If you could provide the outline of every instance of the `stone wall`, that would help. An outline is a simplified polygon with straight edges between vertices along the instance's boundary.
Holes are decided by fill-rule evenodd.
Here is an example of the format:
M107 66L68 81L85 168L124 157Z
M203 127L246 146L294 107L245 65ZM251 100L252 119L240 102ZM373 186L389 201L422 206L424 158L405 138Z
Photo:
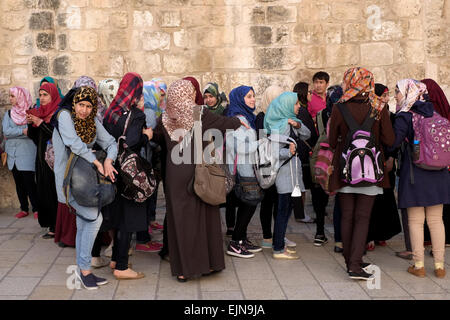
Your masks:
M345 70L350 66L362 65L373 72L377 82L387 83L392 90L397 80L408 77L420 79L430 76L446 88L450 83L449 35L450 31L450 0L279 0L18 0L0 0L0 109L7 107L9 86L18 85L29 88L35 98L40 79L47 75L57 78L65 93L76 78L84 74L92 76L96 81L109 77L119 79L127 71L139 72L146 81L159 76L169 82L186 75L192 75L198 78L203 86L207 81L215 81L228 93L233 87L243 84L252 85L259 96L269 84L277 83L289 90L297 80L309 81L316 71L325 70L331 74L331 84L339 83ZM13 205L5 200L0 186L0 207ZM6 175L1 172L2 184Z

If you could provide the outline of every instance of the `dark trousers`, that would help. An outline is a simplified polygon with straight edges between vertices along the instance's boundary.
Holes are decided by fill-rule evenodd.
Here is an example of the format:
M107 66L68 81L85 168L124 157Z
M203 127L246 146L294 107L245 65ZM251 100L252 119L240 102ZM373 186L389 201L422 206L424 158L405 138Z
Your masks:
M303 198L301 197L291 197L291 199L293 207L294 216L296 220L300 220L305 218L304 207Z
M237 213L237 217L232 237L232 241L238 241L247 239L247 229L250 222L256 210L257 206L253 206L246 204L241 201L235 196L234 191L229 194L233 201L230 203L230 208L227 203L227 209L229 208L229 210L234 212L237 205L238 208ZM233 208L231 205L231 203L235 205Z
M325 210L328 203L329 197L325 192L320 185L314 183L311 189L311 196L312 200L313 208L316 214L316 235L325 235L324 228L325 218L326 212Z
M346 264L348 269L354 272L362 272L361 266L360 266L365 249L371 213L373 205L375 200L375 196L370 196L362 194L346 193L339 193L339 198L342 212L341 227L343 247L343 252Z
M91 250L92 257L100 257L101 250L102 244L102 232L98 232L93 245L92 252Z
M408 217L407 209L406 208L402 208L404 209L401 209L402 222L402 226L404 234L404 238L406 251L412 252L412 248L410 238L409 228Z
M150 242L151 240L151 235L150 235L148 226L149 226L151 221L153 221L156 214L155 209L156 211L156 208L157 192L155 191L150 198L147 199L145 203L146 203L147 215L147 227L146 229L142 231L136 232L136 242L140 244L144 244Z
M28 199L29 197L32 207L32 211L34 212L38 211L37 202L37 189L35 179L35 173L32 171L18 171L15 165L12 170L13 177L16 185L16 190L17 194L20 204L21 210L27 212L29 211L29 206Z
M167 229L167 214L164 219L163 226L163 246L158 254L159 254L161 258L163 258L169 254L168 240Z
M128 269L128 252L130 245L132 233L130 232L124 232L117 229L115 233L111 260L116 262L116 269L122 271Z
M277 216L275 220L274 228L273 245L274 251L284 251L285 242L284 240L288 223L292 210L292 206L291 193L286 193L284 194L278 194L278 211ZM298 197L300 199L302 198Z
M275 185L265 190L264 198L261 203L260 212L260 218L263 234L263 239L272 239L272 216L275 221L276 217L278 208L277 209L278 203L278 194Z
M237 201L238 201L234 193L234 191L232 191L227 195L226 200L225 209L226 207L225 213L226 225L228 229L232 229L235 227L236 221L236 211Z
M335 242L342 242L341 229L341 219L342 215L341 211L339 198L339 194L336 194L335 197L334 207L333 214L334 235L334 237Z

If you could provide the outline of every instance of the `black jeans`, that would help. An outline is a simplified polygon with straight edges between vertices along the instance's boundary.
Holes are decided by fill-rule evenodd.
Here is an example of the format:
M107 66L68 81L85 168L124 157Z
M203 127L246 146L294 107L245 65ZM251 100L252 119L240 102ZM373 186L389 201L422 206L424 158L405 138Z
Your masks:
M311 195L313 207L316 214L316 235L325 235L324 229L325 217L326 213L325 209L328 203L329 197L321 187L320 185L314 184L311 188Z
M234 194L234 192L230 193L234 199L233 203L237 205L232 208L230 205L230 210L232 209L233 213L235 212L235 207L238 207L237 213L237 217L232 237L232 241L238 241L247 239L247 228L256 210L257 206L252 206L244 203L238 199ZM228 204L227 207L228 210Z
M275 185L265 190L264 197L261 203L260 212L260 218L263 234L264 239L272 239L272 216L275 221L277 213L278 208L278 194Z
M114 242L112 250L112 256L111 261L116 261L116 269L122 271L128 269L128 253L130 246L131 239L132 233L130 232L125 232L118 230L116 230L114 238Z
M98 232L94 242L93 247L91 253L92 257L100 257L102 243L101 239L102 235L102 232Z
M335 242L342 242L341 229L341 218L342 214L341 211L339 198L339 194L336 194L335 199L333 214L334 235L334 237Z
M32 206L32 211L34 212L38 211L37 202L37 188L35 180L35 173L32 171L20 171L14 166L12 170L13 177L15 181L16 186L16 190L20 205L22 211L28 212L29 210L28 198L29 198Z
M235 227L236 221L236 211L235 209L238 204L238 200L235 195L233 190L227 195L226 200L226 205L225 203L226 212L225 210L226 225L228 229L232 229Z

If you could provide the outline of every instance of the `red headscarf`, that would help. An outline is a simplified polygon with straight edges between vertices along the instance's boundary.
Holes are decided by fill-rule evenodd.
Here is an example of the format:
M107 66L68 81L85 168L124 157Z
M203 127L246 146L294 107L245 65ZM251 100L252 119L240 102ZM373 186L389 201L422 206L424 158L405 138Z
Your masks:
M114 122L115 125L124 111L129 110L137 106L142 95L143 89L143 80L139 74L130 72L125 75L120 83L118 91L114 99L105 113L104 118L108 123Z
M39 109L32 109L27 111L28 114L31 114L36 116L43 120L47 123L49 123L54 113L58 109L58 105L61 100L57 87L52 83L46 82L41 85L39 91L44 90L51 96L51 100L48 104L44 105L41 103Z
M425 79L420 82L425 84L427 88L428 93L430 100L433 104L435 111L445 118L450 119L450 108L449 103L443 91L440 87L434 80L430 79Z
M193 77L186 77L182 79L185 80L187 80L191 82L192 83L194 87L196 92L195 103L198 105L204 105L204 101L203 96L201 92L199 82Z

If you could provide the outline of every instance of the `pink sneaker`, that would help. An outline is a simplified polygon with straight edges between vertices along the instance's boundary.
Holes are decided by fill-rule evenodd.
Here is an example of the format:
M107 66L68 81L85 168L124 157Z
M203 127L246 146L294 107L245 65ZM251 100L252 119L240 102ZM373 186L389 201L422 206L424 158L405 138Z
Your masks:
M29 213L24 211L21 211L14 216L19 219L22 218L23 218L29 215Z
M38 219L38 212L34 212L34 219Z
M151 242L149 242L145 244L136 244L136 251L147 252L158 252L161 250L162 244L161 247L158 243L150 241Z
M151 228L155 230L163 230L163 225L161 225L157 222L153 222L155 223L151 223Z

